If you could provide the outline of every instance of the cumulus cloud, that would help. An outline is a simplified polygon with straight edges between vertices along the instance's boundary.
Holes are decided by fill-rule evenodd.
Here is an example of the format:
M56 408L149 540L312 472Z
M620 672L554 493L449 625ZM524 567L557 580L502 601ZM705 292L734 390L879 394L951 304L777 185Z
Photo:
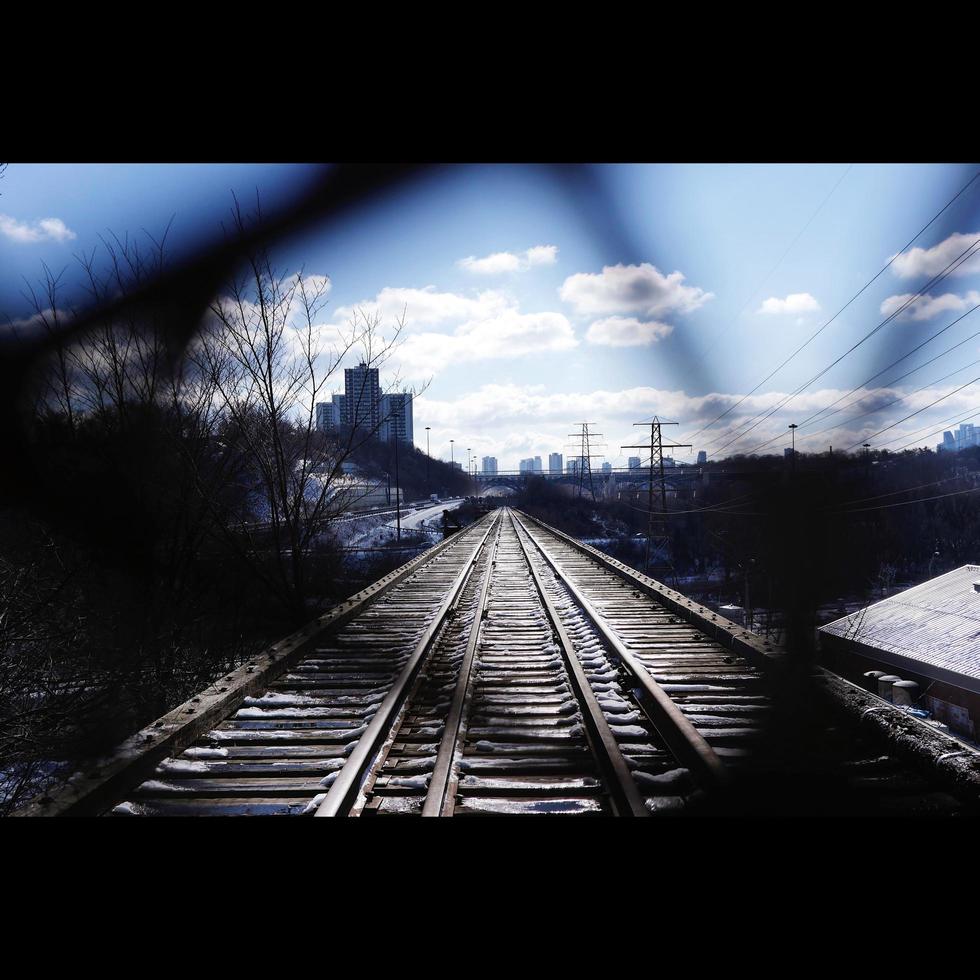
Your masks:
M551 245L533 246L525 252L525 258L527 263L532 266L539 265L554 265L557 261L557 254L558 250L557 246Z
M590 315L615 314L636 314L653 317L674 313L689 313L713 298L713 294L696 287L683 285L685 276L677 271L665 275L648 262L637 265L604 266L600 274L580 273L567 277L560 289L561 300L571 304L579 314Z
M913 298L916 294L905 294L890 296L882 302L880 309L881 315L892 316L907 303L909 304L896 318L900 320L911 321L925 321L947 312L962 312L980 303L980 291L970 291L963 295L948 293L937 296L926 294Z
M504 251L491 254L482 258L471 256L458 260L457 265L470 272L485 275L493 275L518 271L532 266L556 264L558 247L550 244L534 246L519 254Z
M590 326L585 339L592 344L616 347L648 346L669 335L673 329L671 325L655 321L644 322L634 318L615 316L593 322Z
M35 243L45 241L65 242L76 238L76 234L59 218L49 217L36 220L32 223L23 222L5 214L0 214L0 233L12 241L19 243Z
M785 298L770 297L766 299L756 312L766 314L798 314L818 311L820 306L817 300L808 292L788 294Z
M405 329L391 358L392 367L408 378L424 378L454 365L489 359L513 358L530 354L568 350L579 345L572 326L564 314L555 312L522 313L516 300L494 290L482 291L473 297L447 292L437 292L433 285L422 289L385 287L374 299L339 308L335 314L335 326L339 327L356 315L381 313L383 330L403 318Z
M384 287L374 299L338 308L335 315L337 319L347 321L361 309L371 309L380 312L387 321L405 315L405 327L432 326L452 321L476 320L489 318L515 306L514 301L500 292L489 290L480 292L475 298L449 292L438 292L433 284L420 289L416 288Z
M520 458L557 452L575 455L569 444L570 423L583 418L594 419L605 436L607 458L616 465L625 465L625 457L617 447L636 441L633 421L657 414L682 421L678 435L687 436L739 401L741 394L715 392L701 396L649 387L573 392L553 392L540 385L485 384L452 401L420 395L415 406L416 432L432 425L432 447L434 455L449 457L449 438L462 439L479 456L496 455L500 469L516 469ZM796 432L796 445L805 451L824 452L831 443L837 451L861 442L896 419L926 406L957 388L956 383L911 393L905 388L862 389L854 393L855 403L827 422L818 421ZM895 450L909 442L933 446L941 439L941 429L955 427L948 417L975 413L980 400L980 384L974 383L871 442ZM848 391L830 388L803 393L742 439L720 453L720 458L753 449L776 438L759 452L781 454L790 441L786 423L803 418L833 404ZM687 452L692 458L702 447L712 454L739 433L749 419L777 405L786 395L776 391L751 395L721 424L694 438L695 446ZM880 407L885 411L862 418L848 418ZM822 432L835 421L844 423L838 430ZM899 396L904 399L900 405L890 404Z
M954 233L938 244L929 248L915 247L906 252L890 257L894 260L891 266L892 271L901 278L910 278L918 276L934 276L942 272L948 265L980 239L980 231L972 233ZM950 273L954 276L962 276L980 273L980 244L966 260Z
M578 345L571 325L563 314L550 312L523 314L513 307L488 318L463 322L451 334L430 332L410 334L392 357L407 377L423 377L454 365L489 359L512 358L538 353L565 351Z

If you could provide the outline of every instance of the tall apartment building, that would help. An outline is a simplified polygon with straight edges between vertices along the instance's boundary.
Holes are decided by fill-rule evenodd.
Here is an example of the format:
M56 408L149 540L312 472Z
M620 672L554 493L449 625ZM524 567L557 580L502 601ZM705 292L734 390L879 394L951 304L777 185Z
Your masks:
M321 431L334 430L344 423L344 410L345 396L338 394L333 394L330 402L316 403L316 428Z
M705 450L700 450L697 455L697 464L702 465L706 464L707 460L707 454Z
M498 471L497 459L494 457L486 456L482 458L482 470L483 474L493 476L497 475Z
M389 443L396 441L414 443L412 393L408 392L386 394L381 397L380 405L381 427L379 435L381 440Z
M566 467L566 475L577 475L579 471L581 462L581 457L572 457L567 460Z
M379 373L377 368L368 368L364 361L355 368L345 369L344 416L342 420L346 425L357 426L372 432L376 432L380 424L381 399L379 381Z
M549 473L554 474L561 474L563 467L563 455L560 453L551 453L549 456Z
M601 470L602 474L607 475L611 474L612 470L612 465L608 462L603 462L601 465Z
M632 456L628 458L628 468L631 470L636 469L640 467L641 461L640 457Z

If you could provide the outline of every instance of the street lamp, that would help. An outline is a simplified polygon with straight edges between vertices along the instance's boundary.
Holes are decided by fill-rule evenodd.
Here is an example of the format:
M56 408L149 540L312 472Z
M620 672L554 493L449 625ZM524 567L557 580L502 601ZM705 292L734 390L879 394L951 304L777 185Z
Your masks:
M450 439L451 447L451 464L454 464L454 439Z
M431 492L430 469L429 465L430 457L430 452L429 435L431 427L427 426L425 427L427 442L427 447L426 454L427 458L426 463L427 494L431 499Z
M798 427L797 424L791 424L787 427L791 430L792 438L792 446L791 450L792 470L795 475L796 462L795 451L795 431Z

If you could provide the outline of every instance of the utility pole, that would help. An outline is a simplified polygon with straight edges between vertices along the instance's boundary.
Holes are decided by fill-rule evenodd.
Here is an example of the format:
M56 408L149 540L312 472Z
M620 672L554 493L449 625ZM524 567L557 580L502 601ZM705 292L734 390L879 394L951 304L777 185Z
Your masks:
M667 522L666 486L663 459L662 425L679 425L678 422L662 422L655 416L651 423L640 422L633 425L644 425L649 424L651 428L650 443L619 447L645 449L650 453L648 488L648 530L645 567L648 574L651 570L651 552L656 524L657 536L657 550L662 552L665 557L664 571L669 574L672 570ZM655 475L659 480L661 503L660 516L655 522L653 501ZM694 448L689 444L680 444L668 443L665 448Z
M425 427L427 441L426 460L427 497L431 498L430 462L430 426Z
M454 464L454 440L452 439L450 440L451 446L451 464Z
M583 495L585 487L585 475L587 469L589 490L594 502L596 500L591 462L592 458L601 459L603 454L591 455L592 440L603 438L602 434L591 432L589 428L597 423L582 422L584 423L573 423L581 426L581 432L569 434L569 438L579 438L578 475L578 498Z
M397 431L395 434L394 444L395 464L395 479L396 485L395 489L396 495L396 537L400 543L400 499L401 493L399 475L398 452L398 446L399 440Z

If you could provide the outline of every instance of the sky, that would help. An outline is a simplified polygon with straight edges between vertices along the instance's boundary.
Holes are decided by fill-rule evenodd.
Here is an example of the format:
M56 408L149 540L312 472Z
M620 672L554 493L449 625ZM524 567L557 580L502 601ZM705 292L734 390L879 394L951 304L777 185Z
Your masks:
M405 324L397 350L382 370L382 384L415 389L415 442L423 450L428 425L433 456L461 459L494 455L503 471L529 455L574 454L572 434L588 421L600 435L592 451L620 467L647 430L632 425L655 416L677 423L664 436L692 446L672 453L679 460L755 451L783 453L795 422L797 447L804 451L931 445L962 420L980 421L980 309L980 244L980 185L978 178L906 248L978 171L976 164L609 164L586 168L497 165L450 167L344 219L275 247L276 266L329 278L322 332L328 339L358 311L378 311L388 329L401 316ZM80 279L74 256L97 250L101 234L159 235L173 218L168 243L174 256L219 231L235 195L271 209L295 198L318 172L310 165L11 165L0 182L0 320L27 317L23 281L36 281L43 263L64 274L69 292ZM965 261L934 284L929 281L965 252Z

